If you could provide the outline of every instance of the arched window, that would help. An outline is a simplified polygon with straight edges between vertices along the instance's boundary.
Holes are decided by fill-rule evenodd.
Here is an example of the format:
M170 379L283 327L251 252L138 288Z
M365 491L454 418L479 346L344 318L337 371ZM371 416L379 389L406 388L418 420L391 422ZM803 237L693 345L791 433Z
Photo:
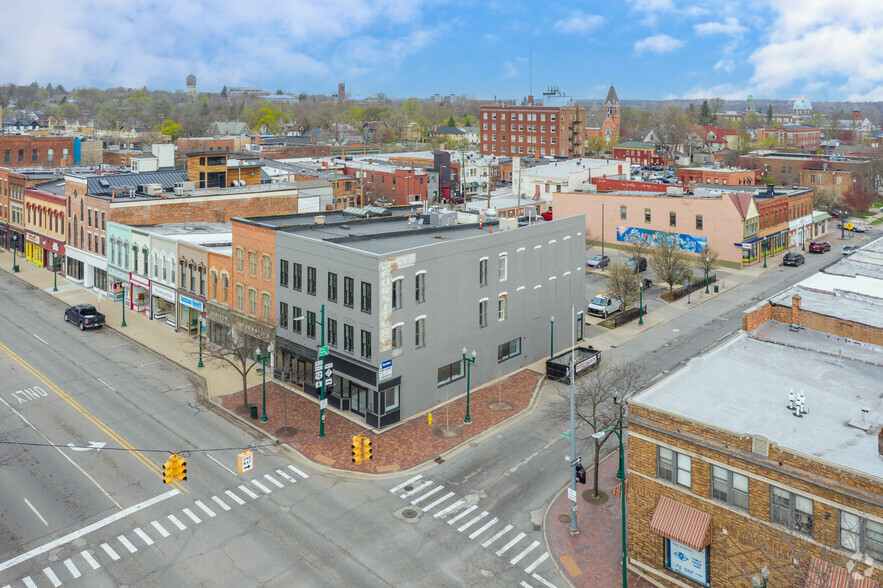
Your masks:
M196 266L191 260L188 264L189 282L189 288L191 292L196 292L196 277L195 272Z
M78 220L77 216L74 216L73 221L73 232L71 235L73 242L74 247L77 248L78 246L77 236L78 234Z
M149 273L148 256L148 251L146 247L142 249L142 254L144 267L143 270L143 275L148 277Z

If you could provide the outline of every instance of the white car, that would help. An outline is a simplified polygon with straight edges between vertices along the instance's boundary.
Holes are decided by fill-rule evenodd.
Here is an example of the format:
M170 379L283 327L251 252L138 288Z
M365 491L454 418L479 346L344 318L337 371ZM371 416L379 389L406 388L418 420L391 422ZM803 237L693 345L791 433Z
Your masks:
M621 301L617 298L610 297L601 293L597 294L589 304L587 309L588 313L597 316L608 316L621 310L622 305Z

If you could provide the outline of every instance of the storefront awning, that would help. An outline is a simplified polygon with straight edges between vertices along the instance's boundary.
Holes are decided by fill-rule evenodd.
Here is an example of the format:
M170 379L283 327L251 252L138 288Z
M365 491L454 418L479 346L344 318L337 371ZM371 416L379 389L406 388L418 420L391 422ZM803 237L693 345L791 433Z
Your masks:
M711 516L696 509L682 504L664 496L661 496L650 522L650 529L656 533L697 551L702 551L710 542L708 538L711 520Z
M830 562L823 561L812 556L806 578L806 588L877 588L878 586L875 581L860 574L852 574L847 570Z
M833 218L831 216L831 215L825 212L821 212L823 213L814 213L813 218L813 222L819 222Z

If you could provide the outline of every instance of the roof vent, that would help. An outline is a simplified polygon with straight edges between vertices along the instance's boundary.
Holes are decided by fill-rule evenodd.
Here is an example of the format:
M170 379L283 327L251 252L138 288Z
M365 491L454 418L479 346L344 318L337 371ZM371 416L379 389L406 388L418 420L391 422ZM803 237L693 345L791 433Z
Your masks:
M314 224L319 225L324 225L325 223L326 218L323 214L318 216L314 217Z
M866 432L870 429L871 425L868 421L867 417L871 409L866 408L862 408L860 420L855 419L851 420L846 424L849 426Z

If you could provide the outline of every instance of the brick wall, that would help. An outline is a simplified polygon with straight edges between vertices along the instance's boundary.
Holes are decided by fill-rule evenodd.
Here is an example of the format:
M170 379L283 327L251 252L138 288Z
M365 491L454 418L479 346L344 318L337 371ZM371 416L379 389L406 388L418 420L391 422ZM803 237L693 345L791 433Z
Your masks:
M296 192L269 195L253 194L240 194L222 197L214 196L194 198L167 199L152 201L147 204L142 202L130 203L118 198L111 206L111 215L114 222L135 226L185 222L229 222L232 217L255 217L297 213L297 199Z
M857 341L883 346L883 329L857 322L810 312L803 308L799 308L799 324L804 328L811 330L848 338ZM765 301L744 312L742 316L742 330L748 332L753 331L770 320L786 324L792 324L794 315L791 306L772 305L769 301Z
M275 326L275 277L277 271L275 253L275 231L248 223L232 221L233 247L231 297L234 310ZM244 304L241 310L236 307L236 285L241 285L244 289ZM257 306L255 314L250 311L248 293L251 289L256 292ZM270 298L270 312L268 317L262 311L262 297L266 293ZM268 280L263 273L263 256L269 256L270 271ZM256 272L251 275L249 253L254 253L257 263ZM237 250L242 250L243 260L242 272L237 266ZM322 284L316 284L318 289ZM308 279L304 274L303 279Z
M26 135L0 135L0 164L9 167L56 167L74 165L74 137L34 137ZM52 149L52 161L49 161L49 149ZM33 156L35 148L37 152L37 159L35 162ZM67 149L68 157L64 158L64 149ZM20 151L23 157L19 157Z

